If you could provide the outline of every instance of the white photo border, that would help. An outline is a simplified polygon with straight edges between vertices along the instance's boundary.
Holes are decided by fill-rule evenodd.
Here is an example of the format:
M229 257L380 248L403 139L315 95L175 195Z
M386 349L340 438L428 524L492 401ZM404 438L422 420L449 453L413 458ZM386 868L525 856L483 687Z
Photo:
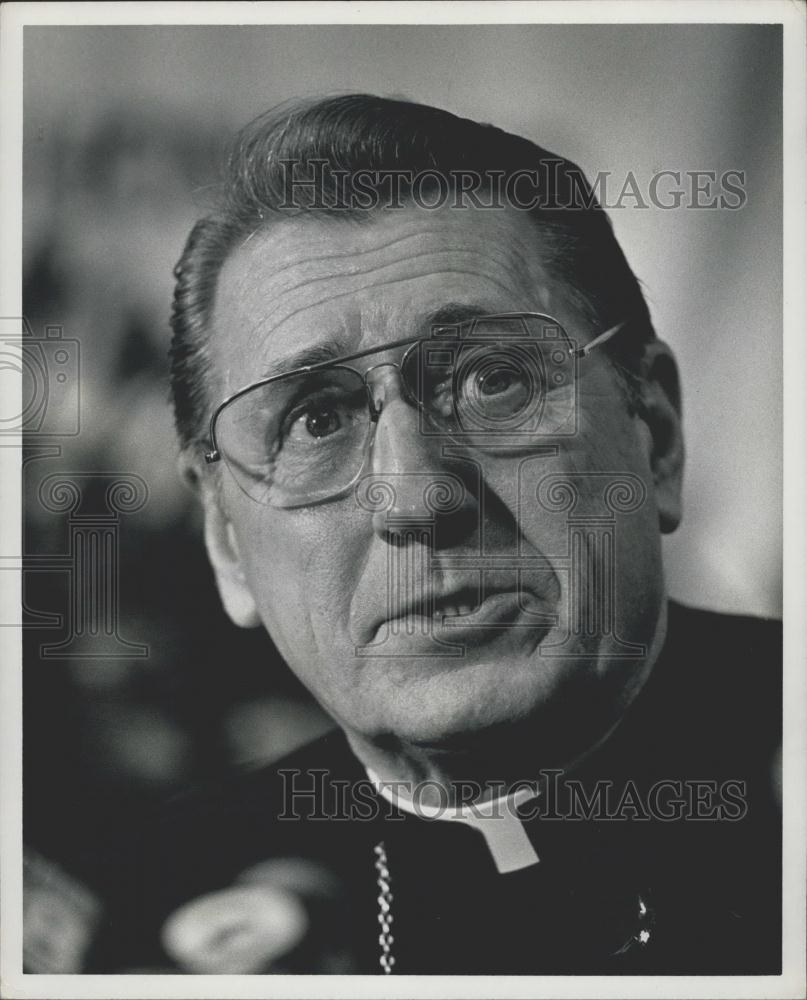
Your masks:
M784 564L785 736L783 755L784 897L783 974L779 976L606 976L433 977L429 976L291 976L50 975L22 973L22 878L21 629L0 628L0 700L2 752L0 756L2 929L0 944L0 995L11 998L336 997L532 997L803 997L805 993L805 889L807 705L807 615L805 502L807 498L807 342L807 299L805 294L806 142L805 6L781 0L662 0L650 4L633 0L563 2L345 3L4 3L0 12L0 75L3 105L0 126L0 233L0 316L21 316L22 262L22 78L23 30L26 25L465 24L620 24L764 23L784 25L784 401ZM0 514L0 551L21 557L20 449L0 447L0 476L3 486ZM21 580L16 574L3 573L2 611L16 614L21 604Z

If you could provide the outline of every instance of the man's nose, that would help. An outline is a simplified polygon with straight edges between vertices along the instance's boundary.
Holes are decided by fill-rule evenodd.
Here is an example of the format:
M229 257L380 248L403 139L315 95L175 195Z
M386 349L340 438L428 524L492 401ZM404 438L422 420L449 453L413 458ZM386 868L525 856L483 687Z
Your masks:
M427 540L433 548L449 547L470 536L478 529L480 507L474 481L479 467L442 453L447 442L446 436L433 434L422 424L419 411L397 394L392 400L388 397L379 418L372 455L372 486L379 501L372 516L374 532L389 544L400 545Z

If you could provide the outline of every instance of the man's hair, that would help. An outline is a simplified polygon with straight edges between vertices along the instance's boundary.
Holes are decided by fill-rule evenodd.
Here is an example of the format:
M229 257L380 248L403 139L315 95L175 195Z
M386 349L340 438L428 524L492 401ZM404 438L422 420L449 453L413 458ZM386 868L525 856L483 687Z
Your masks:
M655 336L642 291L583 173L574 163L552 154L524 138L425 105L367 95L352 95L286 103L263 114L244 128L233 145L218 207L194 226L175 271L176 280L172 315L171 380L177 429L183 448L205 439L212 402L207 393L210 377L209 331L218 275L230 252L254 232L289 217L304 215L372 221L389 201L389 179L394 176L403 204L412 203L415 185L439 187L441 177L458 198L463 189L456 182L460 175L480 177L482 194L506 190L521 208L527 201L522 181L536 178L528 189L535 203L527 211L536 226L543 266L552 278L564 284L574 303L599 331L620 321L628 326L608 352L623 373L633 372L641 345Z

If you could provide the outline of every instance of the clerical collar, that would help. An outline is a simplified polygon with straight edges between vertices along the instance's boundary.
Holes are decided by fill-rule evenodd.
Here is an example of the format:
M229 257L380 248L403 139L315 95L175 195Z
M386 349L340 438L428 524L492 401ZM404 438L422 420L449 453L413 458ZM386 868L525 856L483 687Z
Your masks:
M517 814L517 808L536 796L536 789L521 785L513 794L470 806L454 807L429 806L413 800L402 792L399 783L385 783L368 767L366 771L377 792L395 807L420 818L461 822L477 830L484 838L498 872L502 874L519 870L537 864L540 860L527 835L522 822Z

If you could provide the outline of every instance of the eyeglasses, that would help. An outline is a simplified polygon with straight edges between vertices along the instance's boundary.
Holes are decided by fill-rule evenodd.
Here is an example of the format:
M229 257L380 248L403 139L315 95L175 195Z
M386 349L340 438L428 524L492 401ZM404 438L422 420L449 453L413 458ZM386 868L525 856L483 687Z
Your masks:
M626 327L621 322L579 348L555 319L541 313L505 313L435 327L429 337L409 338L261 379L228 396L214 411L209 425L210 449L204 454L208 464L223 460L240 488L255 501L276 508L290 508L313 505L344 496L358 482L369 460L384 401L375 376L384 368L398 369L402 398L419 413L418 432L425 436L443 438L474 451L496 455L530 450L544 437L574 434L577 428L576 386L579 362ZM402 348L400 361L372 365L361 372L347 363Z

